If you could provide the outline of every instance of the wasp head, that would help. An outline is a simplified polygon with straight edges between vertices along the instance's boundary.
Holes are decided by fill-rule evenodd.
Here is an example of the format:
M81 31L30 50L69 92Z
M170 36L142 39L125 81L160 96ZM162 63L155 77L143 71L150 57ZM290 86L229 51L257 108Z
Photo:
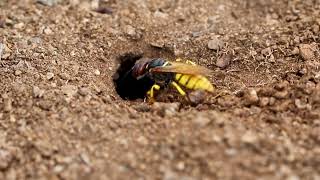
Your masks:
M146 76L150 76L150 69L160 66L162 66L166 61L163 59L157 58L159 59L140 59L139 62L138 60L134 66L133 65L132 72L133 76L137 78L138 79L140 79Z
M136 79L140 79L144 77L147 73L149 70L148 66L150 62L150 59L141 59L139 60L138 60L132 68L132 76L136 78Z

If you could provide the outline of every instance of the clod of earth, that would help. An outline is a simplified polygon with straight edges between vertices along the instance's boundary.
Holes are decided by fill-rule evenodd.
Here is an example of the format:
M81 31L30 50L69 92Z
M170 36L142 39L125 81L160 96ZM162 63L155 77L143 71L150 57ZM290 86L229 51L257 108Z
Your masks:
M222 69L227 68L230 64L232 60L232 56L229 52L229 54L224 54L220 57L217 59L216 66Z
M315 47L312 46L308 44L301 44L299 47L299 51L300 55L305 61L312 60L315 58Z
M163 117L169 117L174 115L179 111L181 104L176 102L177 103L169 103L155 102L152 106L152 111L153 111L157 114Z
M213 37L208 43L208 48L212 50L219 50L223 48L224 46L224 42L217 38L218 37Z

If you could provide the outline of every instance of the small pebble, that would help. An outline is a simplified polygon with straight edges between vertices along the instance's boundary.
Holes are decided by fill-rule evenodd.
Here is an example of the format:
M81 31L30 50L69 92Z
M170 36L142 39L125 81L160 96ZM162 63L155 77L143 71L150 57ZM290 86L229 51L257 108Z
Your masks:
M39 87L35 86L33 86L33 96L37 98L41 98L45 92L45 91L40 89Z
M80 4L80 0L69 0L70 5L74 7L75 6Z
M270 47L266 48L261 51L261 54L265 56L270 56L268 55L272 54L272 51Z
M135 110L139 112L148 112L152 109L149 108L151 107L143 103L142 104L138 104L138 105L134 107Z
M14 25L14 28L17 29L21 29L25 26L23 22L21 22L19 23Z
M298 99L295 99L295 103L294 101L296 107L299 109L311 109L311 105L309 104L307 104L300 101L302 100Z
M192 37L196 38L201 36L203 34L200 32L192 32Z
M293 40L293 41L295 44L299 44L300 42L300 37L299 36L295 36Z
M14 158L11 152L7 150L1 149L0 150L0 170L4 171L5 170L9 167Z
M65 73L61 73L60 75L61 79L66 80L70 80L71 78L69 74Z
M16 121L16 120L15 116L11 114L9 118L10 122L15 123Z
M137 142L142 145L148 145L149 143L147 138L143 136L141 136L137 138Z
M156 11L155 11L153 15L155 16L153 17L159 18L163 18L164 19L168 17L168 14L166 13L164 13L158 10Z
M29 39L28 42L30 44L41 44L42 43L42 39L39 37L33 37Z
M10 52L12 52L12 51L6 44L2 44L2 59L8 59L6 58L10 56Z
M8 59L8 56L9 58L11 54L8 52L9 53L4 53L1 58L4 59Z
M264 107L268 105L269 103L269 98L267 97L262 97L260 100L259 106L260 105L262 107Z
M175 47L174 50L174 55L177 57L182 56L184 53L184 51L180 49Z
M101 88L97 86L94 86L94 90L97 92L95 93L99 93L98 94L102 92Z
M27 85L19 82L14 82L16 83L12 83L11 88L12 86L12 92L14 92L16 96L21 96L25 94L27 90L26 86Z
M62 90L63 94L68 95L66 96L70 97L74 96L77 92L78 90L76 86L72 85L65 85L61 87L61 92Z
M84 153L83 152L80 156L84 163L88 164L87 165L91 164L91 163L90 159L88 155Z
M167 103L155 102L152 106L152 110L156 112L161 116L163 117L168 116L172 116L174 115L179 111L180 107L180 103Z
M289 84L288 81L282 81L284 82L280 82L275 85L274 88L275 89L279 91L282 91L286 89L286 87L287 89Z
M298 47L296 47L292 50L291 54L294 55L298 55L300 52Z
M208 48L212 50L218 50L224 47L224 43L216 37L212 38L208 43Z
M60 0L37 0L37 3L39 3L43 5L49 6L53 6L57 4L59 1Z
M268 62L274 63L275 62L275 58L273 54L271 54L268 60L270 61Z
M237 155L238 151L237 150L232 148L229 148L225 150L225 154L229 156L233 156Z
M165 44L163 41L153 41L155 42L151 42L150 45L153 47L159 48L163 48Z
M80 88L78 93L83 96L85 96L89 94L90 94L90 90L88 88L84 87Z
M316 34L318 34L320 30L320 26L316 24L315 23L312 27L312 31Z
M4 112L10 112L12 109L12 100L8 98L6 99L4 99Z
M254 144L257 140L256 134L252 133L254 132L248 131L241 137L241 141L245 143L252 144Z
M51 80L54 76L54 73L50 72L49 71L46 75L47 80Z
M314 51L314 47L310 46L312 45L306 44L301 44L299 47L299 52L301 57L305 60L307 60L305 61L311 60L315 58Z
M53 31L49 28L48 27L44 29L44 33L47 35L49 35L53 33Z
M124 28L126 29L124 30L127 35L133 39L139 39L143 36L139 33L138 33L136 29L130 25L128 25Z
M217 125L221 125L225 124L228 120L229 119L227 115L225 114L220 113L213 111L212 111L210 115L210 119L211 117Z
M300 180L300 177L296 175L291 175L287 177L286 180Z
M206 94L206 92L201 90L197 90L190 92L188 95L188 97L190 101L192 104L193 105L197 105L201 103L205 100Z
M16 70L14 74L17 76L21 75L22 73L22 71L18 70Z
M62 172L64 170L64 166L60 165L56 165L53 169L53 172L58 173Z
M98 76L99 74L100 76L100 72L97 68L94 72L94 74Z
M248 105L253 105L258 103L259 102L259 98L255 89L250 89L245 93L244 97L245 99L245 104Z
M38 104L41 109L46 110L50 110L51 109L53 105L51 101L43 100L44 101L40 101L39 104Z
M272 106L275 104L276 100L274 97L270 97L269 101L269 105Z
M110 95L106 95L102 97L103 102L111 104L112 102L113 104L113 100Z
M99 1L101 0L91 0L90 7L92 9L98 9L99 7Z
M222 69L223 69L229 66L229 65L231 61L232 55L230 54L224 54L223 56L217 59L216 66Z
M201 114L198 114L197 117L196 115L192 121L196 126L201 128L207 126L211 121L211 119L203 114L202 112Z
M10 26L10 27L14 25L14 21L10 18L6 18L4 21L4 22L6 26ZM0 2L1 4L1 0Z
M273 98L274 97L278 99L286 99L284 98L288 97L289 93L287 90L282 90L284 91L278 91L273 94Z
M177 169L181 171L185 169L185 163L181 161L176 165Z
M92 11L90 10L94 9L96 8L92 8L91 5L89 1L83 1L81 2L82 3L78 2L79 6L79 9L83 11ZM76 0L71 0L74 1ZM75 3L77 3L76 1Z

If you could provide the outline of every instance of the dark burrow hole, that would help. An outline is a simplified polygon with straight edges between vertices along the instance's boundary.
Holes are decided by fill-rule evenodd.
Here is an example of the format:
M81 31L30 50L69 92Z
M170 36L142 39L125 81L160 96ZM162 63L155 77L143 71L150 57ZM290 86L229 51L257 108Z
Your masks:
M147 92L151 87L154 83L151 79L145 78L140 79L142 80L137 80L137 79L133 77L130 70L134 66L135 62L143 57L143 54L127 53L126 54L120 55L117 59L118 63L120 64L117 70L113 76L113 80L116 91L121 98L127 100L133 100L141 98L141 99L144 98Z

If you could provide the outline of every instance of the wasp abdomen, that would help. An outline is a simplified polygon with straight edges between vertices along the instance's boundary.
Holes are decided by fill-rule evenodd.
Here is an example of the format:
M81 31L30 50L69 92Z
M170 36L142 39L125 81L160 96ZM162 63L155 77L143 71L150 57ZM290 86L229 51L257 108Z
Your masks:
M214 88L213 86L208 79L203 76L199 75L195 75L181 74L177 73L175 76L175 81L179 84L187 88L192 90L196 90L200 89L205 90L211 92L213 92Z

